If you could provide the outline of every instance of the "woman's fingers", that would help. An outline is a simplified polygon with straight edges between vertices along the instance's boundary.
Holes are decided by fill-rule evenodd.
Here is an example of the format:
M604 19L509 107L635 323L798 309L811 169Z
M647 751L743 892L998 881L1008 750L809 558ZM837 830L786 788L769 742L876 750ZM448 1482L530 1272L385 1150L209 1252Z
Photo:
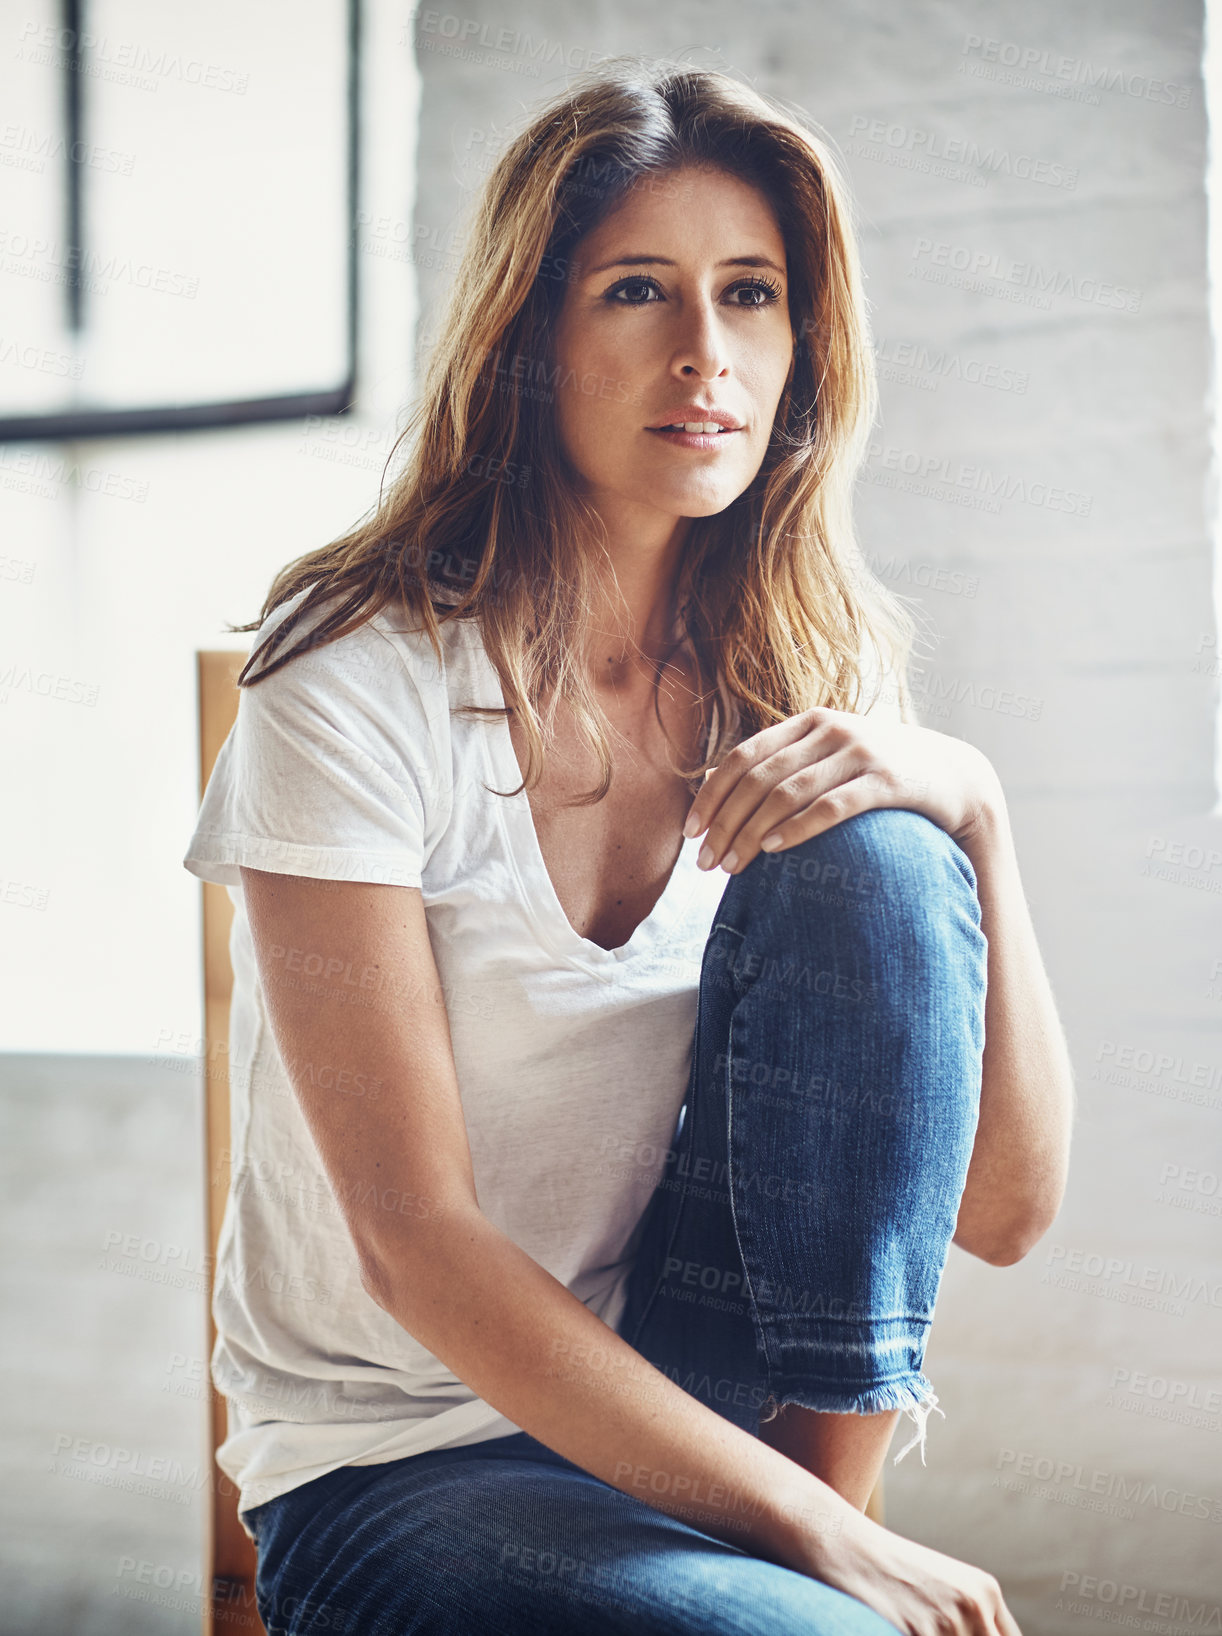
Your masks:
M690 837L707 829L706 842L712 839L719 858L726 849L726 839L744 822L782 774L816 757L810 741L817 727L810 719L817 712L807 712L787 719L744 740L726 755L718 767L710 772L693 803L684 832ZM767 763L788 751L788 759L777 763L770 777L764 770Z
M824 1547L812 1575L836 1586L866 1603L906 1636L1023 1636L1007 1607L997 1579L986 1571L901 1536L877 1524L862 1524L862 1532L841 1540L839 1549L829 1552Z
M872 807L900 804L889 776L862 765L858 747L848 746L787 774L780 770L773 775L777 781L764 791L736 829L732 820L720 818L705 840L711 851L707 868L730 864L728 872L738 874L762 851L783 851L828 829L848 817ZM762 764L766 775L774 763ZM763 845L776 836L776 845Z

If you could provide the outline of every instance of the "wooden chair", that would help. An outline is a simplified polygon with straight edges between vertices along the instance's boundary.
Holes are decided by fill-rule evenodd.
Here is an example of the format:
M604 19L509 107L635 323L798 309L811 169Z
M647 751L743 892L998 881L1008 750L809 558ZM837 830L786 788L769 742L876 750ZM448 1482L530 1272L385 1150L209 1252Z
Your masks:
M225 887L203 881L203 957L206 1060L204 1082L207 1232L210 1254L207 1300L207 1355L210 1360L216 1337L211 1308L213 1272L229 1182L230 1121L228 1075L228 1035L232 974L228 950L233 908ZM237 1518L237 1488L216 1464L215 1452L227 1434L226 1402L209 1383L209 1446L212 1480L206 1526L204 1581L211 1589L205 1599L203 1636L220 1636L223 1632L263 1633L254 1598L256 1551ZM201 798L218 753L236 717L238 698L236 679L248 654L235 650L198 651L197 662ZM866 1507L866 1516L883 1525L883 1478L881 1473Z
M266 1636L255 1602L256 1553L238 1518L238 1489L216 1463L215 1452L228 1433L226 1401L210 1383L210 1361L216 1338L211 1306L218 1241L229 1185L230 1122L228 1068L229 1013L232 985L229 939L233 909L225 886L203 881L203 956L205 1040L204 1107L206 1171L205 1196L207 1239L210 1253L206 1300L209 1458L211 1477L205 1523L203 1636L242 1631L243 1636ZM248 654L235 650L197 652L198 714L201 798L219 751L235 719L239 695L236 679Z

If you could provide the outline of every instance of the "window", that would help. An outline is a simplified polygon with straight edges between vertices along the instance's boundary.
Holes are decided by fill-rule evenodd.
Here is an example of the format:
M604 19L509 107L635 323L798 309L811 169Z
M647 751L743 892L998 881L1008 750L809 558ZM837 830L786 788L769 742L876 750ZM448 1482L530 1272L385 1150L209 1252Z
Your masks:
M0 215L0 440L62 439L171 430L342 413L355 386L359 0L295 0L294 6L213 0L206 6L166 6L143 0L31 0L11 29L17 58L0 135L0 158L9 202Z

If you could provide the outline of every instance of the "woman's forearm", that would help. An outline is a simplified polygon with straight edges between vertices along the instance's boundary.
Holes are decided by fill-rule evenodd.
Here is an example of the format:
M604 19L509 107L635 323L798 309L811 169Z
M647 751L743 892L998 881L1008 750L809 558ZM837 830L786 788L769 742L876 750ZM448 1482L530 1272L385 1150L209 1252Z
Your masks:
M1070 1056L1024 894L1006 806L1001 795L989 805L973 833L959 842L976 871L982 930L988 942L984 1056L980 1117L953 1241L994 1264L1004 1265L1020 1259L1047 1231L1059 1209L1066 1183L1075 1098Z
M855 1561L858 1534L871 1532L849 1499L700 1401L646 1359L475 1208L456 1207L411 1224L410 1235L395 1233L366 1275L366 1287L377 1303L473 1391L523 1430L610 1485L748 1553L833 1583L840 1545Z

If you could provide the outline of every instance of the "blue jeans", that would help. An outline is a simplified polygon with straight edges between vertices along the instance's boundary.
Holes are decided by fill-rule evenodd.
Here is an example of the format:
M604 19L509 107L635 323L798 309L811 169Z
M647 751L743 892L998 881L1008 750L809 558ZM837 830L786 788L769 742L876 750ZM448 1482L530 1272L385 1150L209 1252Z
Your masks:
M923 1460L925 1421L937 1398L920 1370L978 1123L987 954L972 863L943 829L911 809L869 809L728 879L703 956L688 1095L661 1181L646 1212L618 1333L687 1392L752 1434L784 1404L862 1414L900 1407L916 1421ZM327 1474L244 1514L257 1538L259 1610L272 1636L343 1631L356 1636L397 1636L409 1632L535 1636L598 1632L730 1632L777 1636L894 1636L894 1627L857 1598L711 1536L604 1482L525 1433Z

